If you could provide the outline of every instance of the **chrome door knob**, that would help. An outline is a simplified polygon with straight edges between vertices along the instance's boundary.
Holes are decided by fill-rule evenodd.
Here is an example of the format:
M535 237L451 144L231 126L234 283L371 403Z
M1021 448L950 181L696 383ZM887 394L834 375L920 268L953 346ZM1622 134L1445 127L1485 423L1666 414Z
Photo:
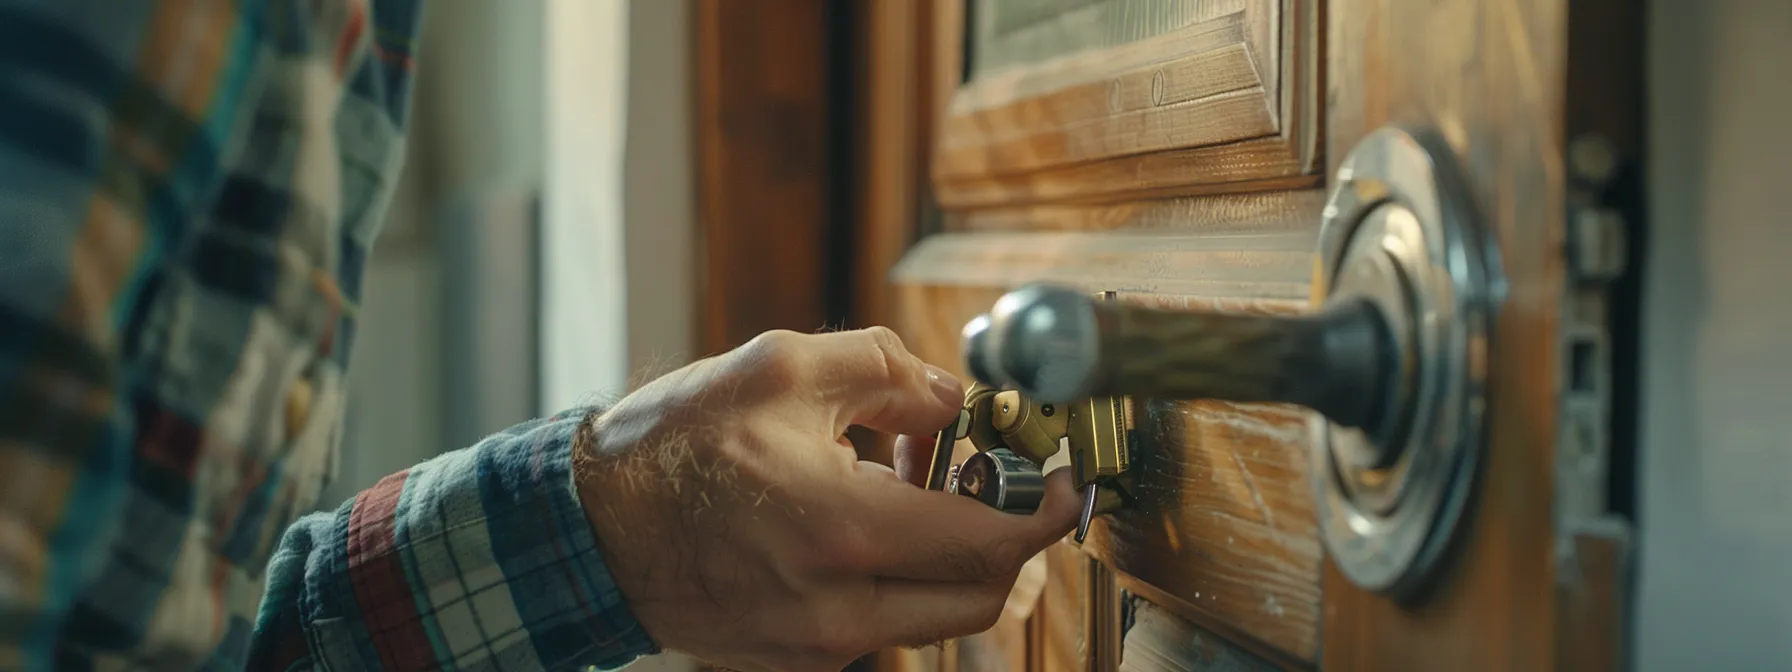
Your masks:
M967 361L978 362L970 369L990 386L1011 386L1040 401L1060 404L1091 396L1135 395L1144 397L1292 403L1313 408L1343 425L1377 432L1393 423L1387 414L1397 409L1410 386L1410 372L1402 371L1400 348L1409 340L1392 331L1405 320L1388 317L1386 309L1361 296L1339 301L1314 314L1281 316L1160 310L1114 301L1101 301L1086 293L1062 287L1032 284L1005 295L987 316L973 322L978 335L965 341Z

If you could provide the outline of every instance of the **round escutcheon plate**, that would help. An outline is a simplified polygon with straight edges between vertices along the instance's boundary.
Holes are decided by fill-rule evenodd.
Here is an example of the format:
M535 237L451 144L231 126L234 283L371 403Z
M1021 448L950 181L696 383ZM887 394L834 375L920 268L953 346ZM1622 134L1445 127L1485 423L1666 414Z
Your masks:
M1484 434L1490 327L1502 291L1493 241L1483 227L1450 147L1440 136L1423 129L1386 126L1362 140L1341 165L1322 217L1317 284L1325 301L1368 300L1380 307L1399 357L1389 425L1373 434L1337 425L1314 413L1312 421L1312 477L1323 535L1329 554L1344 575L1360 587L1403 600L1413 599L1436 573L1463 519L1474 488Z

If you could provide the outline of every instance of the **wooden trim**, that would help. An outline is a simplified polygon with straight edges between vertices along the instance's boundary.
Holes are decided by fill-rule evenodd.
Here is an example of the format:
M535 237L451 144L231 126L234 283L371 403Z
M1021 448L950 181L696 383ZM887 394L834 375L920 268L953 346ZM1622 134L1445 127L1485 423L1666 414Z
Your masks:
M860 113L859 148L862 171L858 189L853 268L854 286L853 322L856 326L886 323L888 319L889 288L886 275L914 238L922 199L923 125L927 102L921 95L926 89L925 31L929 2L871 2L862 7L865 15L858 41L863 52L863 86L859 87Z
M1024 671L1040 671L1045 669L1046 661L1047 639L1049 635L1048 620L1042 610L1036 610L1027 622L1026 645Z
M1320 184L1323 71L1323 0L1283 0L1277 5L1250 4L1248 8L1159 36L972 81L958 91L940 130L931 174L941 206L955 210L1054 202L1114 202L1161 197L1305 188ZM1257 43L1259 33L1268 35L1269 45Z
M1281 192L1219 195L1215 196L1107 204L1052 204L1024 207L977 210L963 214L959 219L957 230L986 232L1117 231L1140 233L1198 232L1204 235L1268 234L1307 231L1316 244L1316 228L1327 194L1319 189Z
M815 330L842 319L829 288L842 286L832 266L836 203L844 191L835 162L837 117L842 112L834 99L833 48L834 4L813 0L697 0L694 5L699 218L701 315L697 348L699 354L723 351L769 329Z
M1291 246L1310 236L1295 232L1213 237L1172 234L1157 234L976 232L935 235L920 243L893 272L897 283L944 287L1003 288L1023 282L1052 282L1082 287L1091 291L1108 290L1142 291L1221 299L1261 299L1299 303L1308 300L1312 254Z
M851 326L886 324L891 317L889 271L920 235L921 224L935 209L927 173L934 156L933 140L951 96L961 82L964 0L916 0L901 2L874 2L857 5L863 13L857 27L862 79L858 89L857 166L859 173L853 231L853 303L850 310Z
M1188 196L1309 189L1321 185L1324 177L1306 172L1310 169L1282 137L1268 137L1192 149L1163 151L1016 175L976 177L936 184L936 193L943 209L964 210L1027 204L1106 204Z
M954 93L964 82L964 49L966 0L919 0L930 8L930 32L928 36L928 53L931 59L926 70L929 77L928 98L927 134L923 143L931 148L933 132L946 115L945 111Z
M1049 63L1008 75L972 82L953 99L940 135L935 175L945 178L1025 172L1059 165L1154 151L1207 145L1273 134L1279 130L1259 68L1251 56L1242 12L1158 37L1093 54Z
M1087 566L1089 559L1074 542L1063 540L1047 549L1048 580L1034 618L1042 620L1042 666L1033 668L1030 672L1085 672L1087 667L1085 656L1085 620L1084 607L1089 595Z
M1096 558L1084 556L1083 561L1086 577L1084 628L1083 636L1085 657L1085 669L1089 672L1118 672L1122 658L1123 633L1121 621L1122 598L1113 572Z
M1115 289L1214 298L1304 301L1309 297L1313 251L1317 244L1317 227L1325 195L1317 190L1269 194L1230 195L1108 205L1049 205L973 211L962 216L957 232L932 236L920 242L890 274L897 284L999 288L1023 282L1046 281L1090 285L1089 289Z

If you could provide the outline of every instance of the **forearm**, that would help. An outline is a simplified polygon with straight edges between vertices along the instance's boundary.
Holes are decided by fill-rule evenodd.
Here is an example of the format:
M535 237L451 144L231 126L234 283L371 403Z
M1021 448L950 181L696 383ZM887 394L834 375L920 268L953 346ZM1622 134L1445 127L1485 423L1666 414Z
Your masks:
M586 413L581 411L523 424L385 479L333 511L304 518L288 531L269 566L268 586L251 651L251 669L408 669L475 666L492 658L505 669L563 669L577 664L615 668L655 649L616 589L574 489L571 472L575 440Z

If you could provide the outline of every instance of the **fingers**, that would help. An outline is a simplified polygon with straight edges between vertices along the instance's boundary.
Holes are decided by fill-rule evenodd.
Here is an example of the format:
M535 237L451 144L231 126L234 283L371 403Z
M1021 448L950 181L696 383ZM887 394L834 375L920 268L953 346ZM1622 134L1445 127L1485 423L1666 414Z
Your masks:
M877 624L874 641L878 648L901 647L917 648L942 642L947 639L983 632L994 626L1003 611L1010 588L1005 584L942 583L896 579L879 579L873 622Z
M880 326L867 329L786 338L787 355L801 360L799 384L812 384L823 402L834 408L838 431L855 424L891 434L934 434L954 420L962 404L963 387L953 375L921 361L907 350L893 331Z
M879 576L937 582L991 582L1013 575L1024 562L1074 529L1081 506L1068 469L1058 469L1046 477L1046 496L1039 509L1030 515L1000 512L970 498L910 487L890 479L862 480L856 484L874 498L863 505L873 527L870 570Z

